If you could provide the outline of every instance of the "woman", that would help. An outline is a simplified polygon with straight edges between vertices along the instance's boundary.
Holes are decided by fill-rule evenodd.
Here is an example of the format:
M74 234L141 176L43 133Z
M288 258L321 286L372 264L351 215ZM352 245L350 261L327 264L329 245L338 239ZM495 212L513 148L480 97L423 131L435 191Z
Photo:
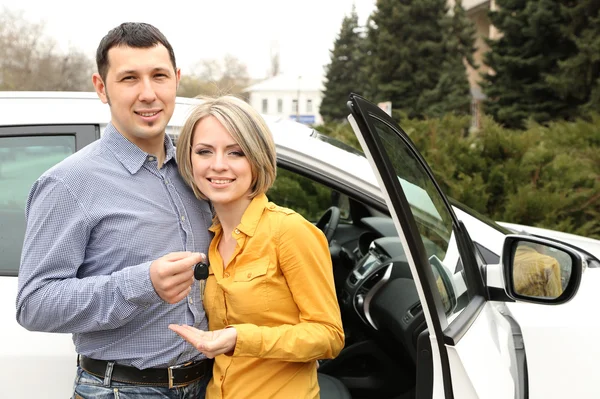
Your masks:
M336 357L345 343L339 308L336 297L327 240L321 231L297 213L269 202L265 194L275 179L276 171L275 147L270 131L258 113L244 101L228 95L215 99L207 99L193 110L183 127L178 140L177 160L182 177L193 189L197 197L210 200L216 212L211 230L215 234L209 249L210 270L204 293L204 305L209 321L209 331L202 331L186 325L170 325L173 330L210 358L215 358L213 377L207 389L207 398L319 398L315 360Z

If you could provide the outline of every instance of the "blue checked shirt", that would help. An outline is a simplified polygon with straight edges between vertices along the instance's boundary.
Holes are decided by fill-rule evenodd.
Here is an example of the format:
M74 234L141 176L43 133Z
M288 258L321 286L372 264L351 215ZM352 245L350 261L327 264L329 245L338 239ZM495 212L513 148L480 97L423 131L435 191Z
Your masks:
M186 299L172 305L165 302L155 292L149 276L149 266L155 259L174 251L206 252L213 234L208 231L212 217L208 202L196 200L192 191L179 176L175 159L175 149L169 137L165 138L166 159L160 170L155 157L147 154L126 139L109 123L101 139L87 146L43 174L33 185L26 206L27 225L19 274L19 290L17 298L17 320L28 329L38 331L72 333L77 352L91 358L114 361L139 368L165 367L204 357L167 327L170 323L187 324L206 330L207 324L197 281Z

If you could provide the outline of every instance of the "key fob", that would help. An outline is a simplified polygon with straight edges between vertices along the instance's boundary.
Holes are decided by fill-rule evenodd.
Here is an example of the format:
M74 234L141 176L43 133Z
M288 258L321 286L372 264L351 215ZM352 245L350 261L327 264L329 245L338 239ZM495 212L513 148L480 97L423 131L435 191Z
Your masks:
M208 276L208 272L209 266L207 263L201 262L197 263L194 267L194 278L197 280L206 280Z

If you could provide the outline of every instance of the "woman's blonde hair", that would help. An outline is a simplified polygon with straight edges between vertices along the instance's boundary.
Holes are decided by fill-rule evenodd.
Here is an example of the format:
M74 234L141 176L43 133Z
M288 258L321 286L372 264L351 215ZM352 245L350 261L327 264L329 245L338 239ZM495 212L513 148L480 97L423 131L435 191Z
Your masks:
M230 95L213 98L209 97L200 97L201 103L193 107L177 138L177 146L176 157L179 171L183 179L193 190L197 198L207 199L198 188L194 181L191 161L193 136L195 128L202 119L211 116L217 119L241 148L251 165L252 177L250 199L266 192L274 182L276 175L276 150L272 135L264 120L252 106L240 99Z

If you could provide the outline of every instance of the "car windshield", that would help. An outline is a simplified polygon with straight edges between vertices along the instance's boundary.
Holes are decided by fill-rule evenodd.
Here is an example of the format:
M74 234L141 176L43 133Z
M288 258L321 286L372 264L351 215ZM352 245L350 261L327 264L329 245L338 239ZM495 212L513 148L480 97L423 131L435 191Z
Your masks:
M449 202L454 206L460 209L466 213L483 222L504 234L512 234L512 231L498 224L494 221L488 217L469 207L449 197Z
M365 157L364 153L349 145L341 141L313 130L311 137L314 137L321 141L325 142L350 153L360 156Z

